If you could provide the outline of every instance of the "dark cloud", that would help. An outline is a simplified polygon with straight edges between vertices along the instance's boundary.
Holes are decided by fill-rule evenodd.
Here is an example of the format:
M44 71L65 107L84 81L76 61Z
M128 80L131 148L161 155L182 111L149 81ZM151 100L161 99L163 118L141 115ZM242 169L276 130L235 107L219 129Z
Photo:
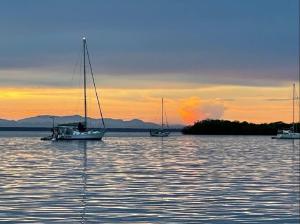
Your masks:
M59 69L63 72L71 72L80 52L81 42L81 37L87 34L94 70L99 76L105 74L113 78L122 80L131 79L143 81L150 76L152 80L172 82L183 82L195 84L212 83L254 85L277 85L297 79L297 45L298 13L296 0L250 0L246 1L234 0L171 1L165 0L157 2L149 0L105 1L56 0L44 2L36 0L21 1L13 0L5 0L1 2L0 15L0 27L4 27L0 39L0 70L39 70L42 83L60 78L59 74L55 75L53 71ZM39 82L39 80L26 80L20 79L19 82ZM0 80L3 84L6 78L1 71ZM48 72L53 73L53 78L48 76Z

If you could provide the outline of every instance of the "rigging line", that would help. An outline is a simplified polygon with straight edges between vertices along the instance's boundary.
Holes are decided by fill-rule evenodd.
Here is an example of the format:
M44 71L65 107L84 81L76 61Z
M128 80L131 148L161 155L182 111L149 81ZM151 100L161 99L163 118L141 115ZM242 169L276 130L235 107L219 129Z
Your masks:
M81 72L81 68L82 64L81 55L82 55L81 48L80 49L77 53L74 53L75 61L75 63L72 70L71 82L69 83L70 87L75 88L78 86L80 86L80 81L78 81L77 76L78 74L78 78ZM75 111L76 116L79 112L79 103L77 100L74 109L75 107L75 110L71 112L73 113ZM69 107L74 104L73 103L71 100L66 100L65 103L68 108L71 108ZM79 68L79 73L76 72L78 71L77 69ZM69 111L71 111L70 109Z
M79 60L80 58L79 63L79 75L83 73L83 60L82 49L80 49ZM80 107L83 100L84 99L80 97L80 101L76 101L75 109L76 113L77 114L81 114L81 107L79 110L79 106ZM80 79L79 77L76 81L76 83L77 87L78 87L83 85L81 77ZM82 121L81 119L80 121Z
M82 83L82 79L80 78L79 77L82 77L80 76L83 72L83 60L82 50L80 46L80 50L78 55L78 59L76 63L75 70L74 68L74 73L72 77L72 85L73 87L77 88L83 85ZM79 101L76 100L74 111L75 111L76 115L79 114L80 116L81 112L81 108L79 109L81 102L83 99L80 97ZM79 66L78 69L78 77L76 75L76 79L73 79L75 77L76 73L77 66Z
M92 68L91 64L90 57L87 45L87 42L86 44L86 50L88 58L88 61L91 73L93 84L97 100L98 106L100 112L102 123L104 129L106 128L105 125L102 111L100 101L98 96L97 89L95 83L95 81Z
M81 69L81 62L82 64L81 58L81 54L82 52L80 48L80 52L79 50L76 58L75 64L73 68L72 79L72 84L73 84L75 73L76 75L76 71L79 64L80 64L79 68ZM80 70L79 72L81 72Z
M165 115L166 125L168 129L169 127L169 126L166 112L165 111Z

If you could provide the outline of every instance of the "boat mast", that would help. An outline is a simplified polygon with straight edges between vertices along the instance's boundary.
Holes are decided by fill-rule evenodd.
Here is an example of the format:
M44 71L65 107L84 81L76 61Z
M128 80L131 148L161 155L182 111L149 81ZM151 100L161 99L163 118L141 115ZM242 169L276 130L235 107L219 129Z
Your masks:
M295 132L295 109L294 111L295 107L295 83L293 83L293 132Z
M84 126L86 129L87 125L87 107L86 90L86 61L85 63L86 59L85 57L86 55L86 39L87 38L83 37L83 65L84 81Z
M162 108L161 106L162 110L162 114L161 118L162 130L164 126L163 115L164 108L163 103L163 97L162 100Z
M297 97L298 103L298 125L296 125L297 132L299 132L300 128L300 98L300 1L298 1L298 99Z

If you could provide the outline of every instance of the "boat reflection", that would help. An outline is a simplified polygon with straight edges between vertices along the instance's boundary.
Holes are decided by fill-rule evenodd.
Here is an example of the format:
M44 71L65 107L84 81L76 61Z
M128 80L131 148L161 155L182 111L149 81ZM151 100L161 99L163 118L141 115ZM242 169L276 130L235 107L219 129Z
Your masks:
M82 150L83 157L82 158L82 197L81 201L82 205L81 218L81 223L83 224L88 222L86 222L86 218L87 196L86 189L87 191L87 143L86 141L83 141L79 142L79 145Z

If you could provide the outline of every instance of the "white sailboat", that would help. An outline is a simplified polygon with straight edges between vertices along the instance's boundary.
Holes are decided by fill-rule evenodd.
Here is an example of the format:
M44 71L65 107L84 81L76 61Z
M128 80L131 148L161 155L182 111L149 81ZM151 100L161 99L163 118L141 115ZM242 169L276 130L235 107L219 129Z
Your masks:
M300 133L296 132L295 123L295 84L293 84L293 115L293 121L292 126L290 130L278 130L277 136L273 136L272 139L300 139Z
M161 127L160 129L156 129L150 130L150 136L155 137L168 137L170 135L170 131L169 130L164 128L165 127L164 122L164 100L162 97L161 114L162 112L161 117ZM168 124L166 121L166 126L168 129Z
M61 124L53 128L52 131L53 131L52 136L47 137L41 140L101 140L105 133L105 125L103 117L99 99L96 87L92 68L88 49L87 44L86 38L83 38L83 70L84 92L84 122L80 122L67 124ZM100 114L103 128L99 129L89 129L87 123L87 95L86 66L86 59L88 60L88 64L89 68L92 78L94 88Z

